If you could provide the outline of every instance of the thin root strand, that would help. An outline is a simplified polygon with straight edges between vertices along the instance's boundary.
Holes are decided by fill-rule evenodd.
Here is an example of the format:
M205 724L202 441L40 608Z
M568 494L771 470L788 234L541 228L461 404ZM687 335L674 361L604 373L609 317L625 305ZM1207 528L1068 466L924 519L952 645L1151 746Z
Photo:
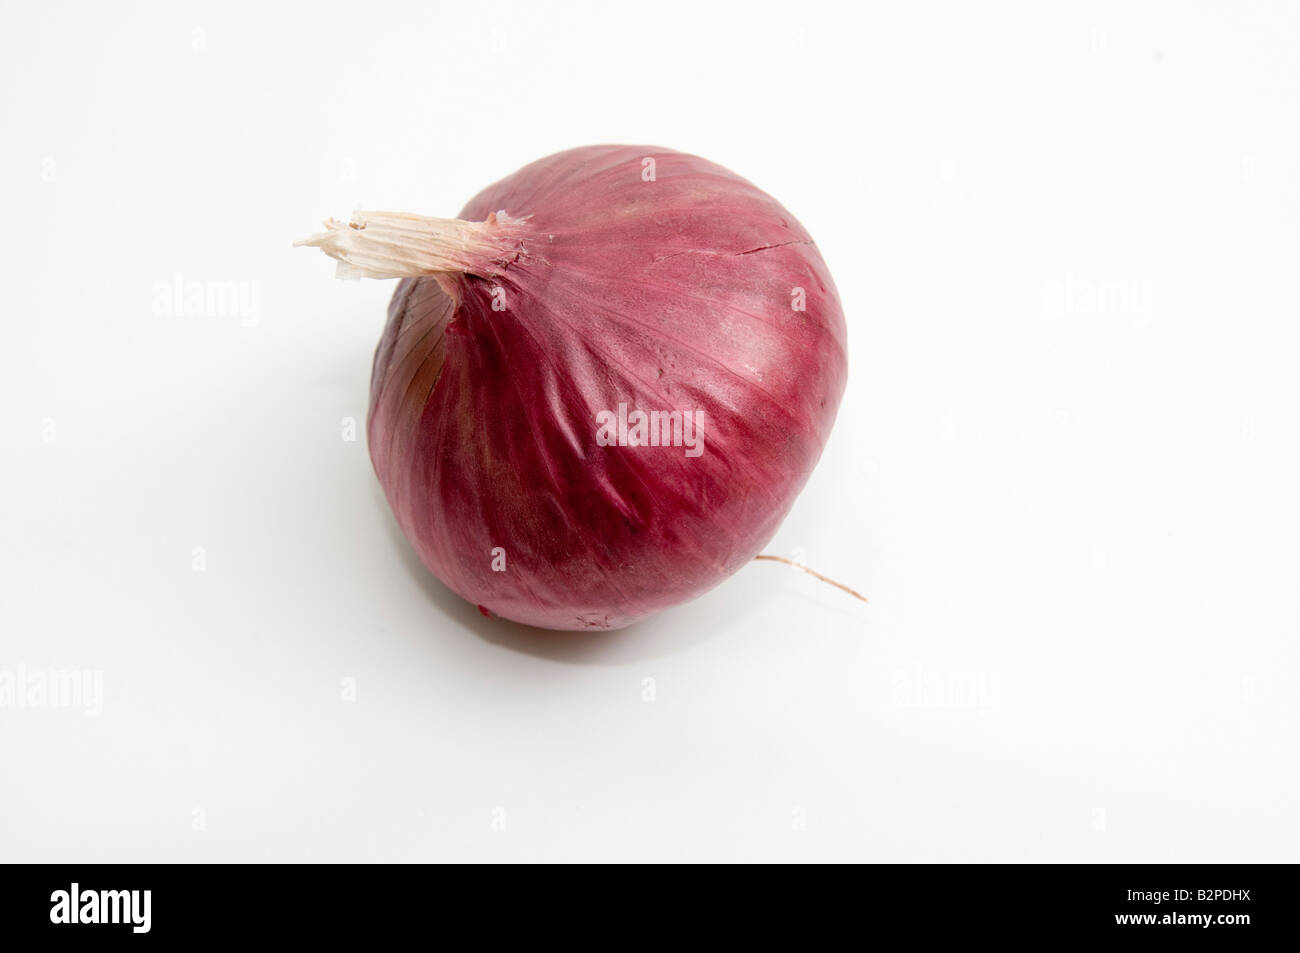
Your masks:
M866 598L851 588L819 573L802 564L780 556L762 554L753 557L757 560L762 560L779 562L801 570L824 582L836 587L864 603L869 603Z

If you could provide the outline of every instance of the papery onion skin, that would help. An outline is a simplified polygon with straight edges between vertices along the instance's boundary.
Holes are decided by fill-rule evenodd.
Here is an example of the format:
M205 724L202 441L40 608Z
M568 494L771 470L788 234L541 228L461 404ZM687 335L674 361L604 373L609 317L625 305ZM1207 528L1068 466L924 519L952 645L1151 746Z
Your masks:
M774 199L722 167L691 155L647 146L592 146L544 157L479 193L459 216L479 223L498 211L524 223L505 254L485 257L472 274L440 274L400 280L374 360L368 433L372 462L398 523L425 565L455 593L498 616L551 630L615 629L698 596L749 562L772 537L817 462L832 428L847 375L845 326L837 291L809 234ZM679 447L600 446L595 414L622 404L634 409L704 411L703 451L691 458ZM806 308L794 306L801 288Z

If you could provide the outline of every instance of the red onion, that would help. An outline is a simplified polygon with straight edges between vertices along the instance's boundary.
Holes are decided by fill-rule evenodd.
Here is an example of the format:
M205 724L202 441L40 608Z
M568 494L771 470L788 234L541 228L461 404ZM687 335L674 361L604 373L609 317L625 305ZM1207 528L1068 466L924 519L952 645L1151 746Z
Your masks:
M779 203L734 173L697 157L654 147L592 146L542 158L478 194L454 220L362 211L306 241L338 259L340 277L400 277L374 359L368 429L371 460L398 522L426 566L451 589L486 612L550 629L615 629L706 592L751 560L776 531L818 459L830 432L846 380L846 338L841 306L830 275L809 235Z

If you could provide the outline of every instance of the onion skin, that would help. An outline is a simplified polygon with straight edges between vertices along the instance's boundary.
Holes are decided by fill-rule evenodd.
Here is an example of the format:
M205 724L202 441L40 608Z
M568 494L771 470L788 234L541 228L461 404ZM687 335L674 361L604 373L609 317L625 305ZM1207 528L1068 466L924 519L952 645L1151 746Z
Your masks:
M832 278L807 232L775 200L724 168L694 156L645 146L593 146L566 151L532 163L471 199L459 218L491 226L494 212L517 224L492 253L480 253L467 270L404 278L398 283L374 360L368 430L371 461L397 520L425 565L454 592L495 615L550 630L616 629L697 596L747 564L772 537L817 462L831 430L847 375L845 325ZM599 446L596 413L622 404L634 409L703 411L703 452L689 457L681 447ZM806 310L791 307L796 287L806 294ZM654 181L643 178L646 157L654 160ZM494 571L494 550L504 558L505 571Z

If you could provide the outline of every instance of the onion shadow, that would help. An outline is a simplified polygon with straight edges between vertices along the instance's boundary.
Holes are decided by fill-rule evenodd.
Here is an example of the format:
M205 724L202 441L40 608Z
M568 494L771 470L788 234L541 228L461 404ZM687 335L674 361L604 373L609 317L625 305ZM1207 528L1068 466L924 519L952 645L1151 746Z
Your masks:
M723 631L754 610L754 599L729 599L719 587L686 605L671 609L619 630L561 631L537 628L498 617L486 617L474 606L446 587L423 563L399 527L377 481L373 483L373 497L406 570L430 602L447 617L482 640L500 648L562 664L620 666L660 658L691 649Z

